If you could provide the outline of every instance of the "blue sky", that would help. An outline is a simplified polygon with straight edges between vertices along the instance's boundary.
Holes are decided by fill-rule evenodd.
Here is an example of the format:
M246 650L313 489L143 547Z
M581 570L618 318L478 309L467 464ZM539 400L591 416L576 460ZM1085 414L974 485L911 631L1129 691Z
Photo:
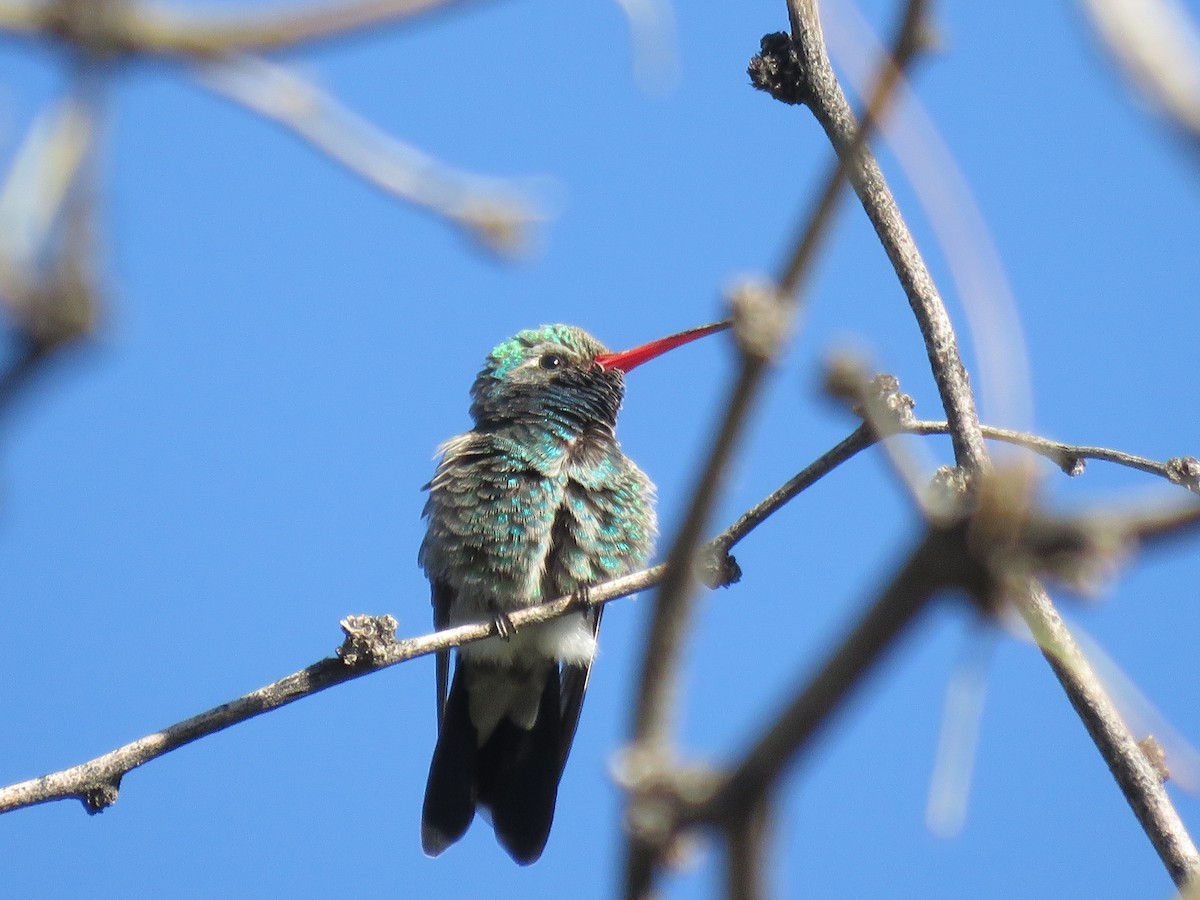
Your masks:
M558 210L525 263L504 266L480 255L448 227L367 187L279 130L155 65L135 66L119 80L105 162L109 310L92 347L42 381L7 421L0 453L0 632L8 643L0 696L0 782L9 783L75 764L280 677L332 652L345 614L391 612L407 635L430 629L427 585L416 565L422 493L438 442L468 427L467 389L487 350L519 329L545 322L573 322L619 348L720 316L720 291L743 273L772 272L830 154L811 116L749 89L744 69L762 34L787 27L781 0L679 6L680 83L668 94L642 92L631 73L629 32L613 2L472 4L457 14L285 56L374 122L455 166L503 176L538 176ZM546 856L529 870L512 866L482 822L438 861L420 854L417 820L434 733L432 662L420 660L342 687L180 750L127 776L118 804L94 819L66 802L0 816L6 887L14 896L316 897L347 889L417 896L611 896L617 879L619 799L607 767L628 733L632 685L649 602L612 606ZM1112 446L1158 459L1200 451L1195 379L1200 218L1196 158L1126 92L1067 4L959 4L939 10L944 50L921 64L916 89L974 190L1012 285L1030 359L1034 428L1065 441ZM1030 645L1002 635L993 645L968 820L956 839L935 839L922 823L946 682L979 640L971 616L948 600L930 614L790 777L778 813L772 880L781 896L1169 896L1170 882L1044 662ZM863 455L806 493L738 548L744 581L703 600L689 651L681 735L688 758L727 761L835 641L913 541L918 520L877 455ZM845 435L854 423L819 395L820 361L849 343L898 376L924 418L941 417L917 331L900 288L859 209L848 202L815 278L801 329L774 373L719 512L724 524ZM1183 736L1200 741L1194 657L1200 554L1192 543L1138 560L1095 603L1061 602ZM658 484L664 536L672 534L735 362L729 345L713 338L633 372L619 431L625 450ZM9 159L32 116L58 89L57 55L10 42L0 45L0 151ZM1148 477L1094 463L1075 481L1046 469L1047 495L1065 508L1177 496ZM955 318L965 319L925 216L889 152L881 158ZM693 868L666 881L669 897L714 896L720 857L702 845ZM1174 788L1184 821L1200 829L1200 802ZM864 10L881 27L891 6L872 0ZM931 460L950 461L948 442L927 442Z

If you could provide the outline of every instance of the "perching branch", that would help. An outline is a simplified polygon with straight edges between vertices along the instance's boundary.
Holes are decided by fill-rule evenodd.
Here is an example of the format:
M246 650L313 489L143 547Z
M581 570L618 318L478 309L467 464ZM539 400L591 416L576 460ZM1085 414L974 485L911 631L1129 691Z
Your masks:
M1114 449L1070 444L1016 431L981 424L981 433L987 438L1023 447L1052 461L1073 478L1083 473L1083 460L1091 459L1110 462L1159 476L1199 494L1195 481L1200 462L1191 456L1173 458L1163 463ZM864 423L842 441L736 520L729 528L712 541L713 548L727 553L756 527L834 468L882 440L880 436ZM898 426L895 433L917 435L945 435L951 429L947 422L915 420L907 424Z
M264 687L77 766L0 789L0 813L62 799L79 799L93 813L115 802L122 777L131 770L184 745L326 689L407 660L496 635L496 622L460 626L415 638L396 640L394 619L378 617L350 617L342 623L348 637L335 658L325 659ZM508 614L512 625L519 628L553 619L579 607L580 602L603 603L650 588L662 581L666 566L659 565L589 588L585 602L577 597L564 597ZM807 469L811 484L845 460L827 453ZM732 544L727 533L710 542L714 553L723 556ZM768 517L769 513L758 515L753 525L741 527L737 541ZM737 580L736 567L721 567L728 574L718 582L730 583Z
M0 813L58 800L78 799L93 813L115 802L124 775L136 768L192 742L327 689L402 662L496 634L496 623L465 625L409 639L395 638L395 620L390 617L353 616L341 623L347 637L336 658L324 659L273 683L79 765L0 789ZM705 547L718 565L709 571L718 572L714 585L737 581L737 565L727 558L728 551L796 496L879 439L864 424L739 518ZM667 566L660 565L590 588L585 602L601 604L645 590L661 582ZM1150 541L1194 526L1200 512L1188 511L1130 516L1128 530ZM584 601L577 597L565 597L509 614L513 626L524 627L565 615ZM1126 455L1100 448L1079 448L1027 435L1009 434L1027 445L1052 444L1069 454L1095 449L1098 458ZM943 422L914 422L913 434L941 434L948 427ZM749 845L738 851L730 861L745 860ZM861 648L845 651L851 658L864 659ZM761 834L756 826L741 836Z
M396 621L390 617L352 616L341 622L347 637L335 658L328 658L241 697L125 745L81 765L0 789L0 813L46 802L73 798L81 800L90 812L97 812L115 802L122 778L129 771L189 743L324 690L411 659L498 634L496 622L465 625L418 637L396 640ZM662 565L596 586L589 591L586 603L602 603L646 589L662 578ZM518 628L557 618L586 601L570 596L509 614L511 625Z

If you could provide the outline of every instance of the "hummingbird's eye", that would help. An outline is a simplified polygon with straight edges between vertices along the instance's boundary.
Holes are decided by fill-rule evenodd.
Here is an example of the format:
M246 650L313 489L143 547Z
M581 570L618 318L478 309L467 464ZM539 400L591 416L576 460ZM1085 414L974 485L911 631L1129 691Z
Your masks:
M544 369L551 370L561 368L565 361L562 355L552 353L548 353L541 356L539 362L540 367Z

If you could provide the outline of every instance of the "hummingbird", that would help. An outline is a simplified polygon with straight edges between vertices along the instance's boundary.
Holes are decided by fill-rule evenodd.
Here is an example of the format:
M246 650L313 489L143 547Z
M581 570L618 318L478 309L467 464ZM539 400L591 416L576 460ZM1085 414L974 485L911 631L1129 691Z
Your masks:
M417 558L431 584L434 626L439 630L467 623L496 622L498 635L457 648L453 679L449 679L449 650L437 653L436 704L439 734L430 766L422 814L422 848L435 857L463 836L480 806L488 811L498 841L518 864L529 865L541 856L551 828L559 784L575 735L597 643L602 607L583 607L555 620L514 630L506 616L514 611L585 589L644 567L656 536L655 489L648 477L622 452L614 432L624 393L624 373L672 349L730 326L723 322L682 332L621 352L612 352L581 328L558 324L523 331L493 348L471 387L473 429L443 443L423 514L429 524Z

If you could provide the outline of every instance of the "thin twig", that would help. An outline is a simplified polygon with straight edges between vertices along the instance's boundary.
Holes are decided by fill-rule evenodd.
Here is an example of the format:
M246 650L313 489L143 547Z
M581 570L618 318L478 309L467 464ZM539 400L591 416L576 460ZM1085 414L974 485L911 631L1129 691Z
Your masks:
M981 433L987 438L1019 446L1046 457L1072 476L1083 474L1082 461L1088 459L1110 462L1161 477L1197 493L1197 488L1181 479L1180 470L1187 470L1186 462L1195 457L1176 457L1164 463L1110 448L1070 444L1027 433L985 425L981 425ZM711 542L713 549L720 552L728 552L764 521L830 471L881 440L870 427L864 424L745 513ZM946 422L915 420L910 423L895 426L896 433L925 436L948 434L951 426Z

